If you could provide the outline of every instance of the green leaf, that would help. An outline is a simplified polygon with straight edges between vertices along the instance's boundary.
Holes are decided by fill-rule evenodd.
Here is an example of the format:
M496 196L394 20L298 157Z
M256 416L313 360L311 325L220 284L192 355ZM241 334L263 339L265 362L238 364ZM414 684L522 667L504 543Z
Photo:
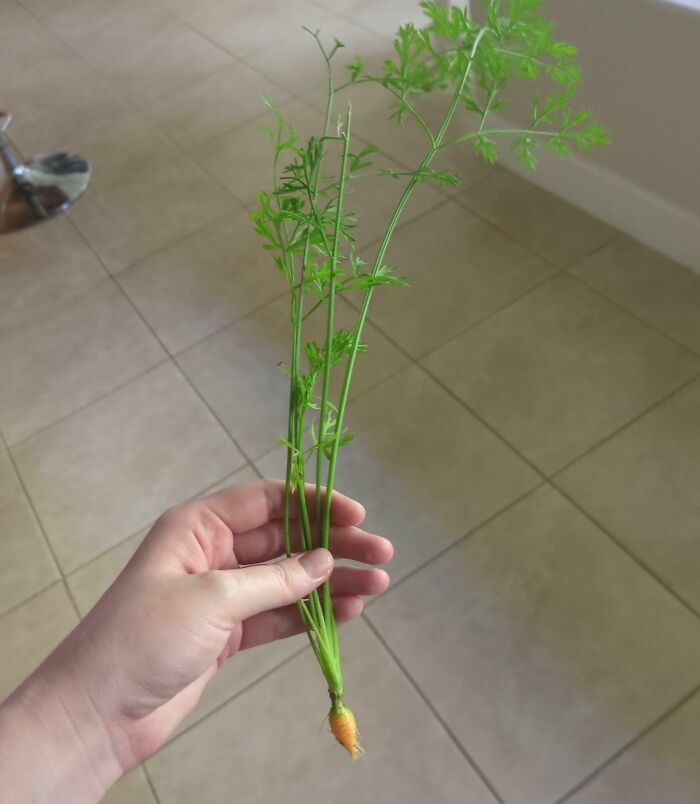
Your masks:
M377 145L372 144L368 144L358 152L349 154L349 170L351 174L357 173L361 170L371 166L372 163L367 157L380 151Z
M593 147L597 145L605 145L611 142L610 134L606 128L600 124L595 122L589 124L581 129L570 134L580 151L588 151Z
M350 74L350 82L356 82L365 71L365 66L362 58L358 55L356 55L353 61L345 66Z
M483 135L480 135L476 137L473 147L474 154L484 159L487 162L493 164L497 162L497 153L495 141Z
M533 136L526 134L514 139L511 146L512 152L518 162L529 171L534 171L537 163L533 151L537 144Z
M569 88L575 87L580 80L580 67L573 63L564 62L548 65L546 69L547 74L552 81L563 85Z
M578 50L576 46L565 41L560 41L554 43L549 49L549 53L556 58L565 58L576 57Z
M519 20L531 14L539 8L542 4L543 0L511 0L509 4L508 15L509 20L512 22Z

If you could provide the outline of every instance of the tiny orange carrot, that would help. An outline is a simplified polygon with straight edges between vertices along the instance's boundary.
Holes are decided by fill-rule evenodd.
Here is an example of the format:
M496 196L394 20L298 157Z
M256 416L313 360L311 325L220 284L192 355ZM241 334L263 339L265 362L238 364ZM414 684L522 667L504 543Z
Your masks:
M331 708L328 718L331 730L338 743L346 749L354 761L365 752L359 742L355 716L351 709L341 704Z

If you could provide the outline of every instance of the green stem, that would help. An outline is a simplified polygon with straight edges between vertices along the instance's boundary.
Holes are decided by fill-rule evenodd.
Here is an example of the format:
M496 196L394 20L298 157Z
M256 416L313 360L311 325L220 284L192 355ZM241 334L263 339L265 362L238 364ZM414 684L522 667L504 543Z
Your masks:
M335 478L335 470L344 414L352 375L362 332L373 290L371 285L366 291L355 329L352 348L348 358L337 414L335 437L333 441L329 462L324 513L324 528L330 528L330 504ZM467 60L467 64L457 88L453 95L439 131L416 173L418 175L429 166L438 150L454 115L458 102L469 76L479 44L487 29L481 29L476 37ZM407 185L395 209L376 256L371 273L374 277L381 267L389 243L401 214L418 180L416 175Z
M329 522L321 519L321 492L323 461L323 446L326 435L326 420L332 363L332 346L334 330L335 297L336 287L336 268L338 263L341 225L346 182L351 128L352 111L350 106L348 110L341 165L336 208L336 216L331 258L331 268L328 286L326 335L322 391L319 415L319 446L316 457L316 512L318 532L318 543L325 549L329 549ZM331 633L335 633L335 627L329 581L325 581L322 588L324 618ZM337 648L337 637L333 640Z
M305 411L299 409L296 398L301 347L301 326L303 321L304 277L309 254L311 233L309 228L305 237L298 286L292 289L292 301L293 345L290 372L290 383L289 440L296 450L296 456L292 456L292 447L287 448L287 467L285 487L285 544L289 545L289 523L288 500L291 489L291 463L302 453ZM336 652L337 637L331 632L331 644L318 593L314 590L309 597L311 612L301 600L298 607L305 625L310 643L329 686L336 689L342 686ZM320 42L318 42L327 64L329 77L328 91L321 149L310 195L310 202L313 209L317 199L323 156L323 144L328 134L333 100L333 87L329 59ZM297 498L302 545L304 549L311 549L311 531L306 501L303 472L297 480Z
M370 76L354 81L349 81L336 87L336 93L350 86L355 86L366 83L379 83L386 90L396 97L404 106L406 110L417 122L422 129L432 146L435 141L431 130L422 117L407 98L390 86L384 83L375 76Z
M334 330L336 282L336 269L339 259L338 255L345 189L346 185L351 123L351 109L349 107L341 163L336 209L336 216L331 253L331 267L326 300L327 304L327 312L322 390L319 414L319 429L316 468L316 512L318 532L318 544L328 550L328 532L322 527L321 516L321 487L323 460L323 445L326 434L326 420L332 363L332 345Z
M450 146L461 143L479 136L497 135L506 134L531 134L536 136L555 137L562 137L575 138L575 134L569 133L565 131L544 131L533 128L524 129L489 129L476 131L469 134L461 135L454 140L449 141L440 146L441 148Z

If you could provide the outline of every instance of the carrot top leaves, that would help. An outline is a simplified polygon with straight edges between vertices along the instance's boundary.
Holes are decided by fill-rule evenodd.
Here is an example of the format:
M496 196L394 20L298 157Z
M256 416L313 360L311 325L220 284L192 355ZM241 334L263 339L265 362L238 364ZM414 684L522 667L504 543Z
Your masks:
M271 188L258 195L258 207L252 216L256 231L289 285L291 340L290 361L280 365L289 379L287 436L278 440L286 447L285 548L291 554L290 523L292 506L296 506L302 550L329 545L330 506L339 449L351 440L344 419L356 357L367 348L360 342L371 298L377 285L408 285L408 281L385 262L385 254L407 202L417 185L431 183L440 187L457 183L456 175L430 166L444 148L469 148L490 164L499 159L499 147L505 140L517 161L530 171L537 166L536 151L546 148L562 156L609 142L609 135L588 109L575 110L570 103L581 78L574 45L555 39L553 24L538 14L541 0L481 0L483 22L477 22L465 8L421 2L427 24L420 28L410 24L400 27L394 39L393 52L377 72L370 70L358 55L347 66L347 81L335 85L330 61L345 47L337 38L326 48L318 31L310 31L326 68L327 89L323 129L304 142L269 97L262 100L272 115L272 125L264 130L272 145ZM352 148L352 111L349 106L334 118L336 94L345 88L370 83L385 89L389 117L400 125L413 120L425 137L425 153L420 162L408 170L371 169L379 149L375 144ZM299 603L299 610L331 695L331 724L344 745L356 756L356 728L343 702L343 681L338 638L328 582ZM356 251L356 217L345 205L348 184L376 175L402 183L402 194L368 263ZM494 114L508 107L507 88L513 80L537 81L548 80L550 92L534 94L529 105L529 120L523 128L509 128L492 122ZM353 328L335 328L337 294L359 290L361 300ZM444 105L438 126L432 125L421 111L426 95L439 94ZM471 113L474 126L447 139L447 132L459 107ZM303 340L304 324L311 316L321 317L325 334L322 342ZM313 474L316 490L312 511L307 506L304 483ZM336 400L332 398L334 370L342 379Z

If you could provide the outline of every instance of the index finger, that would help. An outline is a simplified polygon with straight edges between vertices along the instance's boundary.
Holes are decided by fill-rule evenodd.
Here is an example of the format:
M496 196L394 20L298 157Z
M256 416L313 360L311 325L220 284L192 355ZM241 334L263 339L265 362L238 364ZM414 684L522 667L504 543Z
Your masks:
M228 526L233 533L242 533L261 526L272 520L284 518L285 481L280 480L260 480L224 489L200 500ZM333 491L331 503L331 524L339 526L359 525L365 518L365 509L360 503L337 491ZM305 487L305 498L310 520L315 519L315 485L307 483ZM290 498L290 519L298 519L298 502L296 492ZM321 493L321 505L325 506L326 492L325 487Z

